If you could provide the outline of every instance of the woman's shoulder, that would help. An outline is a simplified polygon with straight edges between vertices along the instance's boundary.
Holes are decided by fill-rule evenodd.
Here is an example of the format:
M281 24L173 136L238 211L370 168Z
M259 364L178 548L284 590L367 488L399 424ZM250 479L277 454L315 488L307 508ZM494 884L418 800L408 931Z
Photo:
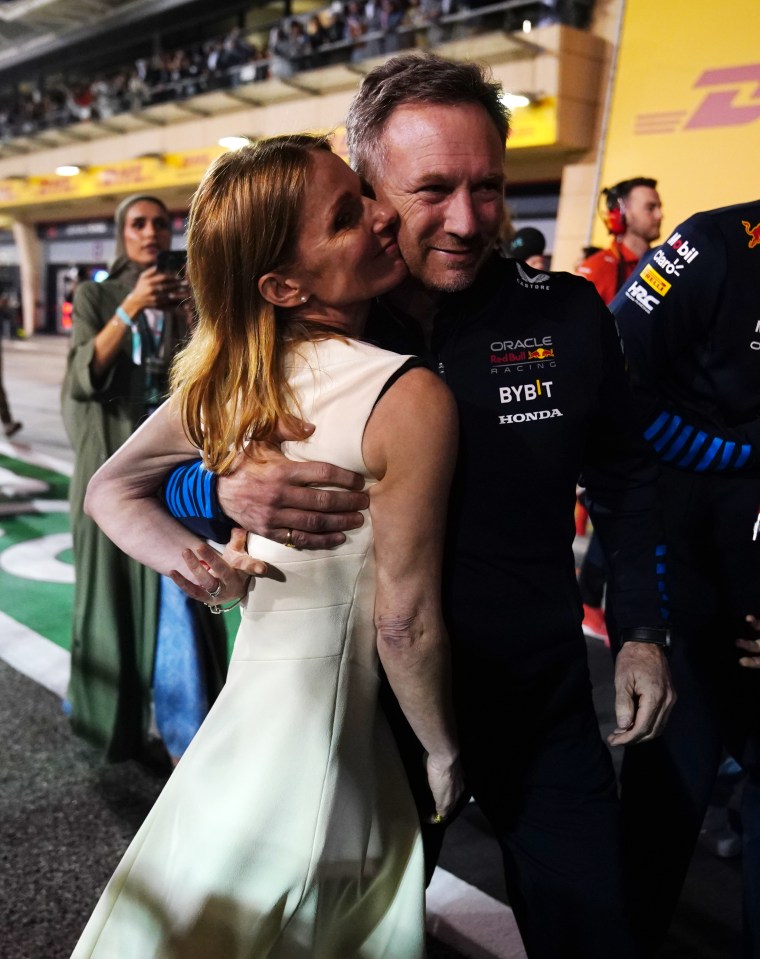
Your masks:
M117 302L124 298L129 291L128 287L117 279L108 279L101 281L85 281L79 284L75 293L75 301L82 303L95 304L113 301Z
M294 349L303 361L312 364L316 361L319 367L324 368L329 365L339 365L343 364L360 365L365 367L386 365L390 367L399 366L410 360L410 356L383 349L361 340L345 336L330 336L300 344Z

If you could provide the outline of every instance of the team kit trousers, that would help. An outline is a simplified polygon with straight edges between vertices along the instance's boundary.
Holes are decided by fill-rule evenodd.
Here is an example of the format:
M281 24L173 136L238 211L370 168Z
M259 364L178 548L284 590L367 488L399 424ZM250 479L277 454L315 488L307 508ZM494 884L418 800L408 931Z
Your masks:
M510 659L476 644L461 648L453 641L455 707L465 773L475 799L491 825L502 852L508 897L530 959L631 959L638 955L631 930L624 880L620 809L614 772L608 748L602 740L592 698L585 642L578 626L559 643Z
M621 775L625 840L635 924L648 956L664 938L672 917L709 802L724 749L742 766L746 775L741 810L743 845L744 958L760 959L760 699L760 671L739 667L735 639L748 634L744 618L748 612L760 616L760 539L752 540L760 502L760 477L748 476L696 475L663 467L661 485L667 545L667 591L673 627L673 646L670 665L678 700L661 738L627 749Z

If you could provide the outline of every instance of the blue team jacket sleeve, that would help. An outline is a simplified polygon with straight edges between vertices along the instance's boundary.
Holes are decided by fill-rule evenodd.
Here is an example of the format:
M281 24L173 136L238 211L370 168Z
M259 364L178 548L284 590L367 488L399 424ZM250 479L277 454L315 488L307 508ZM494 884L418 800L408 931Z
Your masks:
M599 299L599 330L602 377L590 423L581 482L585 486L589 511L596 531L600 538L608 566L608 602L614 609L618 627L622 630L643 626L660 628L668 624L667 597L664 585L665 547L657 487L658 465L639 431L634 399L625 368L621 346L613 318Z
M721 307L735 262L715 219L700 213L679 226L664 244L649 253L610 306L620 330L636 396L643 434L662 463L680 469L701 472L736 470L757 463L760 444L760 411L744 403L740 395L742 375L742 351L748 352L748 344L734 342L738 332L727 317L721 321Z
M159 491L159 495L169 512L181 523L199 536L220 543L228 543L234 524L221 510L216 492L217 476L205 468L200 458L179 465L172 470Z

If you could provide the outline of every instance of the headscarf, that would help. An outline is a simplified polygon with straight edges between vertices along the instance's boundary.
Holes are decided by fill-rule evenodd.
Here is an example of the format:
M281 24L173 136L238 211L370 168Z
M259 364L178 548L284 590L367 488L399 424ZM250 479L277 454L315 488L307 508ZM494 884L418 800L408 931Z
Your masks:
M121 201L115 212L114 219L116 227L116 238L114 256L109 266L109 278L118 277L132 286L137 282L137 278L144 268L133 262L126 254L123 235L127 214L130 208L136 203L142 201L151 202L163 209L169 220L169 212L162 200L150 195L140 194L133 194Z

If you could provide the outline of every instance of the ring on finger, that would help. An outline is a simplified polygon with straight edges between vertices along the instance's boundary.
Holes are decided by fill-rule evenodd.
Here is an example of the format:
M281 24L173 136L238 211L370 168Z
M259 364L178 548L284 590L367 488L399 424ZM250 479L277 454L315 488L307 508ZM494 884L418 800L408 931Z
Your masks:
M217 585L214 590L206 590L209 596L213 599L217 598L221 592L223 587L222 581L218 579Z
M295 545L293 541L293 530L288 528L287 533L287 537L284 545L289 548L295 548Z

